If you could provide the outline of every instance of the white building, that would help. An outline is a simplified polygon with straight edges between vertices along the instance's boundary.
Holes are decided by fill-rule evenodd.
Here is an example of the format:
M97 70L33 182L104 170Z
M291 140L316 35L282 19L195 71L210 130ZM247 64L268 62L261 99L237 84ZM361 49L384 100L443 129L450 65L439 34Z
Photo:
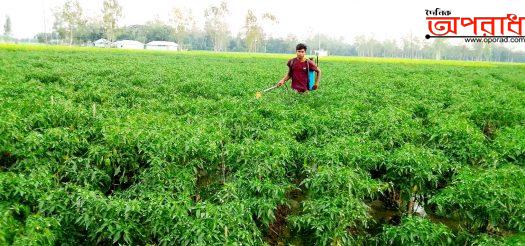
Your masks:
M101 39L94 41L93 44L95 47L100 47L105 48L110 47L111 43L111 42L106 39L102 38Z
M146 49L157 50L170 50L174 51L178 50L178 44L173 42L165 41L152 41L146 44Z
M138 41L130 40L120 40L113 43L114 47L118 48L127 49L144 49L144 44Z

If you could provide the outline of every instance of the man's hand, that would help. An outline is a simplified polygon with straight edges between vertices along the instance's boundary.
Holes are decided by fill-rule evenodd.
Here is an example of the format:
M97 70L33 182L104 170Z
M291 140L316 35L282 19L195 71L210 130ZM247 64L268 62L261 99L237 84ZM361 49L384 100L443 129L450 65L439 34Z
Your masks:
M314 83L313 90L317 90L318 88L318 83L316 83L315 85Z
M282 86L283 84L284 86L285 81L284 80L280 80L277 84L278 87Z

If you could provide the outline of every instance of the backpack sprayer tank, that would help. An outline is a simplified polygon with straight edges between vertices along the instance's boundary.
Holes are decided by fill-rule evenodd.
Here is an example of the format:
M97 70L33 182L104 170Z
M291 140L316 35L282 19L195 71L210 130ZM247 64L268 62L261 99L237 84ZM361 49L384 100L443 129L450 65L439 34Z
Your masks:
M315 72L312 70L308 69L308 90L313 90L313 89L315 82ZM318 55L316 56L316 60L315 62L318 67ZM309 59L313 61L313 57Z
M315 83L315 75L314 71L310 70L308 73L308 90L313 90L313 87Z

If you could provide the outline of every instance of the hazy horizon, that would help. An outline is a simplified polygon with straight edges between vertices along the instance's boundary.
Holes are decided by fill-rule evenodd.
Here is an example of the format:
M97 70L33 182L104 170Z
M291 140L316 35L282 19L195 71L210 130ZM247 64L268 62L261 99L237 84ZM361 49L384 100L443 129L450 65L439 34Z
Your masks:
M339 1L329 0L320 2L311 0L295 1L286 1L269 0L265 1L249 0L227 0L230 13L227 19L230 30L234 36L241 31L244 24L244 17L248 9L253 9L259 15L269 12L276 16L279 23L266 29L271 37L285 37L289 35L294 35L303 40L319 33L333 37L341 37L348 42L352 42L356 36L361 35L371 36L379 40L392 39L400 40L405 35L411 34L422 39L427 32L425 10L438 8L451 10L454 16L505 16L509 13L513 13L519 16L525 16L525 4L517 4L517 2L495 2L486 0L478 1L421 1L404 4L398 2L384 1L367 1L361 0L343 3ZM0 25L4 23L6 14L10 16L12 23L12 36L16 38L33 38L37 33L52 31L54 18L52 10L62 5L66 0L26 0L14 1L8 0L0 6ZM213 4L219 4L221 0L192 1L188 0L172 1L165 0L135 1L124 1L119 1L123 8L123 16L119 22L119 26L141 24L157 18L165 22L169 21L169 14L173 8L191 9L198 26L202 28L204 21L204 9ZM101 16L102 0L92 1L79 0L85 15L89 17ZM511 44L502 44L506 47L525 51L525 43ZM464 42L461 40L456 40L451 43Z

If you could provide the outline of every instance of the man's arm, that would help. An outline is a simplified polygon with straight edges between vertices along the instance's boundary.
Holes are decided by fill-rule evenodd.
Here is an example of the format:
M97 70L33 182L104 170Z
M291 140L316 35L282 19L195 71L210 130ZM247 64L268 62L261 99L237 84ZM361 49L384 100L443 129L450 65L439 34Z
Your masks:
M318 67L317 69L315 78L315 82L313 88L315 91L318 88L319 82L321 75L321 71Z
M290 79L291 79L292 68L291 68L293 63L293 59L292 59L287 62L288 71L286 75L277 83L278 88L279 87L283 85Z
M287 73L278 83L278 84L276 85L281 86L289 80L290 78L289 74Z

